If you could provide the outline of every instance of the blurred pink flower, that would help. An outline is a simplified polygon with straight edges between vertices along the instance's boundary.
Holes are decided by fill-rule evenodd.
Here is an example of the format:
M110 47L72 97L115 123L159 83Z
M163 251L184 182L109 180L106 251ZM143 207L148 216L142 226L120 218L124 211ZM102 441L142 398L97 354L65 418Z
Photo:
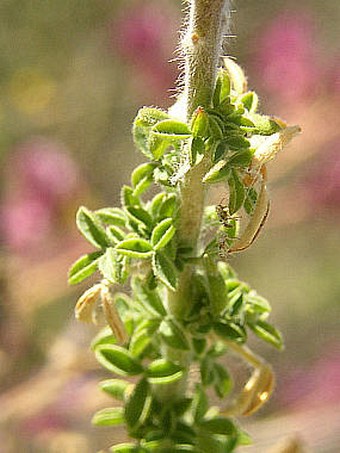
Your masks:
M133 75L137 82L140 77L144 85L147 84L151 87L153 91L162 91L169 88L174 82L176 68L166 63L172 56L176 43L174 40L175 33L174 32L177 19L176 14L176 10L168 4L157 5L156 3L151 4L139 2L129 9L125 9L122 15L110 24L110 40L112 49L119 53L124 60L136 67L136 71Z
M49 203L56 202L66 197L70 197L74 192L79 184L79 172L76 164L67 153L64 147L59 144L39 138L34 139L21 145L15 150L16 155L15 170L18 174L24 187L25 193L29 192Z
M321 73L321 64L315 43L316 30L314 28L313 21L307 16L298 12L290 13L287 12L280 15L265 29L256 43L255 60L256 68L260 75L264 87L279 99L287 101L297 101L306 96L314 94L319 84Z
M77 166L61 145L39 138L37 138L19 145L13 152L5 170L5 187L7 186L7 194L0 208L2 216L2 233L5 243L10 249L20 253L29 252L35 247L47 241L56 230L55 226L56 220L60 214L64 203L69 201L76 195L81 183Z
M21 252L36 246L43 241L46 240L51 229L51 211L45 203L38 199L26 198L15 200L10 200L3 205L1 210L2 224L2 233L5 245L12 249Z
M331 144L327 147L331 150L322 154L321 154L310 169L303 182L303 188L307 202L313 206L313 209L318 208L327 208L340 209L340 139Z
M282 383L278 392L278 398L282 407L300 408L304 409L322 405L340 403L340 350L339 345L335 345L335 347L331 347L329 351L311 366L295 371L289 376Z

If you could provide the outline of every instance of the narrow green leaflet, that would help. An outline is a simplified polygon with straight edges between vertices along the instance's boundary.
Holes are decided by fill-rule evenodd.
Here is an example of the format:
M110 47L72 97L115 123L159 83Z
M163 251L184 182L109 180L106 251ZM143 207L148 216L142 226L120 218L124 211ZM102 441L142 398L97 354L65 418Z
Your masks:
M244 186L238 174L234 168L229 179L228 178L229 192L229 212L231 216L238 211L242 207L245 197L245 191Z
M173 221L172 218L166 218L156 225L152 232L151 239L151 244L154 250L158 250L165 247L168 243L173 237L175 233L176 229L173 225Z
M119 265L120 267L119 259L121 256L116 252L114 248L108 248L103 256L100 258L98 267L104 278L112 282L120 282L119 275Z
M232 421L230 419L220 416L219 416L212 418L203 420L200 422L200 426L205 430L215 434L219 434L227 436L228 435L233 435L237 433L236 428Z
M272 345L278 349L283 349L283 342L282 337L279 331L275 327L263 320L259 320L255 323L249 323L249 326L257 336L266 342Z
M241 101L246 109L250 112L253 113L255 113L257 109L259 101L257 94L253 91L250 91L246 93L241 97Z
M123 443L110 447L110 449L109 449L111 453L147 453L145 449L141 447L139 447L132 443Z
M110 408L106 408L99 411L93 416L92 421L93 424L99 426L106 426L119 425L124 423L125 422L124 415L124 409L120 407L114 407Z
M138 423L141 424L144 420L147 415L148 410L150 406L151 399L149 395L149 385L147 379L143 378L136 385L133 391L129 397L125 405L125 419L127 424L130 428L134 428Z
M113 335L111 328L107 326L102 329L99 332L94 338L91 343L91 349L94 350L97 346L102 345L114 344L116 343L116 339Z
M131 175L131 183L133 188L137 188L136 187L144 178L148 178L153 175L152 174L157 164L153 162L147 162L149 163L144 163L140 165L134 169Z
M130 238L132 239L127 239L121 242L116 246L116 250L123 255L127 256L131 258L142 259L148 259L152 257L153 251L151 244L147 240L139 238Z
M119 208L101 208L103 209L96 210L95 213L96 217L103 223L107 225L113 225L118 227L122 227L126 226L126 218L125 214L123 210Z
M100 223L95 214L86 208L81 206L78 210L76 217L76 223L79 230L86 239L93 245L98 248L105 248L110 245L107 235L104 228Z
M88 254L84 255L77 260L72 266L69 271L68 280L69 284L77 284L81 282L93 274L98 268L98 261L102 254L102 252L95 252Z
M124 376L132 376L140 374L143 372L143 366L125 349L119 346L113 345L99 345L95 350L95 354L97 359L101 365L110 371L119 375Z
M199 137L203 138L207 137L209 128L209 119L208 115L202 107L198 107L194 113L193 116L191 126L191 131L194 138L198 138Z
M158 316L165 317L166 313L163 303L157 291L152 289L148 288L147 282L143 281L140 277L136 276L131 280L131 286L138 301L140 302L144 309L154 316Z
M156 124L152 129L153 133L161 137L174 139L179 140L190 138L191 132L188 126L184 123L173 119L164 120Z
M148 367L146 371L148 378L150 383L155 384L166 384L177 381L179 379L183 376L184 371L182 367L172 362L165 359L159 359L152 362Z
M214 387L216 393L219 397L220 398L224 398L231 392L233 385L232 379L227 371L222 365L218 363L214 363L213 367L213 371L215 376L215 380Z
M173 262L163 253L157 250L153 255L152 264L153 271L156 277L163 283L171 289L175 290L177 286L177 271L175 266Z
M217 335L228 340L234 341L238 343L244 343L246 340L246 332L244 328L236 324L230 322L228 323L221 322L219 323L215 323L214 325L214 329Z
M101 381L99 385L102 391L103 391L119 401L124 401L125 397L125 393L127 389L131 384L127 381L122 380L118 379L108 379Z
M131 178L131 183L134 190L134 195L137 196L141 195L151 185L153 180L152 176L154 170L158 163L152 162L142 164L135 169L132 173Z
M141 150L143 154L150 158L154 157L153 156L149 147L149 137L151 129L154 125L163 120L169 118L168 113L158 109L145 107L140 109L136 118L134 122L133 129L133 135L134 141L137 147Z
M176 349L185 350L189 350L190 346L185 334L182 328L178 324L175 320L171 319L166 319L161 322L159 329L159 332L164 342L169 346Z
M153 226L153 220L151 216L145 209L140 206L130 206L126 208L127 216L134 222L141 224L142 228L146 230L147 231L151 231Z
M140 324L138 326L134 331L130 341L129 348L130 353L135 357L138 357L144 353L145 349L149 346L153 339L153 336L159 326L160 322L159 320L151 319L146 319Z
M223 181L227 179L230 173L230 168L229 161L225 160L226 159L221 159L207 172L203 179L204 184L205 183L217 183Z

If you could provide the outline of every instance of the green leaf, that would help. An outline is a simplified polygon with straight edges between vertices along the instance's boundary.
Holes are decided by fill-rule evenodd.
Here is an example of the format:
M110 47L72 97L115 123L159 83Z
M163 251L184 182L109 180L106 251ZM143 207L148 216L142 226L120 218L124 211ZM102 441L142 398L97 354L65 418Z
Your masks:
M163 303L157 291L158 290L153 290L148 287L147 283L143 281L140 277L136 276L131 281L131 286L133 290L134 294L137 299L141 304L145 310L149 312L151 315L165 317L166 313Z
M193 116L191 125L191 129L193 137L196 138L200 137L203 138L207 137L209 128L209 119L208 115L203 108L204 107L198 107L194 113Z
M264 298L258 295L255 291L251 291L250 293L246 295L246 302L250 307L250 308L256 312L261 314L264 313L268 313L271 311L271 307L268 301Z
M244 149L234 154L228 161L229 166L231 167L240 168L244 168L250 165L252 157L252 152L248 149Z
M178 208L178 199L176 195L174 194L167 194L166 198L162 200L162 202L159 207L158 214L158 221L162 220L166 218L174 218L175 213L177 208Z
M122 205L126 208L132 206L140 206L140 201L138 197L134 193L134 189L129 186L125 185L123 185L121 191L121 201Z
M146 453L145 450L145 449L139 447L132 443L122 443L114 446L110 447L110 452L113 453Z
M229 162L224 159L221 159L206 173L203 179L204 184L205 183L217 183L223 181L227 179L230 173L230 169Z
M238 211L242 207L245 197L245 191L243 183L240 179L238 174L234 168L229 179L228 178L229 192L229 204L228 206L230 215L232 215Z
M124 401L127 388L131 385L128 381L126 381L118 379L107 379L100 382L99 385L102 391L103 391L119 401Z
M196 388L193 400L192 409L193 416L196 423L200 422L206 413L209 407L209 404L207 396L204 390L201 386L197 385Z
M146 374L151 384L168 384L176 381L180 379L183 375L184 371L182 367L172 362L165 359L159 359L150 363L146 371Z
M173 237L175 233L176 229L173 225L173 221L172 218L166 218L156 225L152 232L151 239L151 243L154 250L158 250L165 247L168 243Z
M140 323L133 333L130 341L129 348L130 353L135 357L138 357L142 355L147 347L150 345L153 339L153 336L159 326L160 322L159 320L150 319L146 319Z
M246 340L246 332L244 328L236 324L231 322L227 323L224 322L214 323L214 330L218 336L219 336L228 340L234 341L238 343L244 343Z
M249 323L249 326L257 336L266 342L272 345L278 349L283 349L283 340L281 335L279 331L275 327L263 320L259 320L255 323Z
M227 137L226 136L225 140L231 150L234 150L239 151L244 148L248 148L250 147L250 143L247 139L240 135L231 135Z
M116 339L113 335L111 328L109 326L105 326L93 339L91 343L91 349L94 350L97 346L102 345L114 344L116 343Z
M215 139L223 139L224 133L224 127L223 123L219 121L217 116L215 115L209 115L209 128L211 137Z
M232 389L233 385L233 383L229 374L225 368L221 365L218 363L214 363L214 368L215 382L214 387L215 391L219 398L224 398L229 394Z
M207 387L208 386L212 385L215 379L215 374L213 368L213 364L211 360L207 357L201 361L200 368L200 373L203 386Z
M86 239L93 245L98 248L105 248L109 245L109 241L104 228L103 228L95 214L84 207L79 207L76 217L76 223L79 230Z
M96 412L92 419L92 423L95 425L100 426L106 426L119 425L124 423L125 422L124 417L124 412L123 408L119 407L113 407L111 408L106 408Z
M95 214L99 220L103 223L107 225L111 225L119 227L125 227L126 223L126 218L125 214L123 210L119 208L103 208L98 210L97 211L96 209Z
M152 154L153 158L157 160L161 159L161 158L169 147L173 144L173 142L169 137L165 137L155 133L152 131L149 136L148 146Z
M241 97L241 101L246 109L250 112L254 113L256 111L258 104L259 100L257 95L254 91L250 91L246 93Z
M250 120L252 121L255 126L255 129L253 133L261 135L271 135L275 133L280 131L282 129L280 125L272 118L268 116L254 113L255 114L249 115Z
M125 232L118 227L113 225L107 227L107 232L108 236L112 242L112 243L116 244L124 239L126 235Z
M131 183L134 189L134 196L138 196L145 192L151 184L153 180L153 172L158 163L152 162L142 164L135 169L132 173L131 178Z
M189 350L190 346L183 329L179 325L175 320L170 319L166 319L161 322L159 329L159 332L162 338L167 345L173 348L183 350Z
M153 226L153 222L152 218L148 212L140 206L130 206L126 208L126 211L129 217L133 222L138 222L136 223L142 224L142 228L143 228L147 231L151 230Z
M217 141L213 154L213 162L216 163L222 158L223 158L225 154L228 149L226 142L223 140L218 142Z
M236 428L232 421L229 419L221 416L216 417L200 421L200 426L205 430L215 434L219 434L223 435L228 436L236 434Z
M102 254L102 252L94 252L82 256L73 264L69 271L68 280L69 284L76 284L81 282L93 274L97 270L98 266L98 261Z
M154 125L163 120L169 118L167 113L159 109L153 108L144 107L139 111L137 116L134 122L133 129L133 135L134 141L136 145L147 157L152 158L153 156L150 151L149 144L149 138L151 129Z
M153 272L158 279L172 290L175 290L177 286L177 271L175 266L173 262L163 253L159 251L156 251L153 256L152 263Z
M171 119L167 119L157 123L152 129L153 133L161 137L165 138L169 138L179 140L190 138L191 134L189 127L185 123L175 120Z
M191 139L190 148L190 164L193 165L196 163L198 154L199 155L203 155L205 152L205 144L203 140L199 137L195 137Z
M112 248L108 248L103 256L100 258L98 267L104 278L112 282L119 282L118 273L118 265L119 267L118 258L119 256L116 251Z
M151 257L153 252L152 251L152 247L150 243L146 240L141 238L130 238L132 239L127 239L121 242L116 246L116 250L121 254L127 256L131 258L142 259L147 259Z
M139 183L146 178L148 179L151 177L152 180L152 175L154 170L157 165L155 162L147 162L149 163L144 163L140 165L134 169L131 175L131 184L133 188L136 188Z
M148 381L144 378L139 381L136 385L133 391L125 404L125 419L127 424L130 428L134 428L138 423L142 424L147 414L151 400L149 394L149 386Z
M119 375L124 376L132 376L140 374L143 372L143 366L125 349L119 346L113 345L99 345L95 350L95 354L97 359L101 365L110 371Z
M244 208L247 214L250 216L253 214L256 204L258 196L257 192L256 191L253 187L251 187L246 190L246 197L244 203Z
M222 68L221 68L218 73L218 79L220 86L219 93L219 98L217 104L218 105L222 103L226 100L227 100L230 93L231 87L231 83L229 75L227 71Z

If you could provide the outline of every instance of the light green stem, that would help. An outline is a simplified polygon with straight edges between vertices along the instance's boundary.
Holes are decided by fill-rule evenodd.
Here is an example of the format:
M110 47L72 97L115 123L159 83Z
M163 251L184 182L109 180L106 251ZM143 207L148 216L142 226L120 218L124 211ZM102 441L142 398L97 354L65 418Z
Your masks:
M189 122L197 106L210 107L214 89L224 30L226 25L228 0L191 0L188 26L182 42L182 49L185 60L185 84L184 91L187 119ZM180 244L192 248L193 254L197 252L205 199L205 189L202 179L208 168L209 160L206 156L200 163L187 172L182 185L181 194L181 205L178 238ZM180 320L190 308L190 288L193 269L192 265L187 265L180 277L178 290L174 293L169 293L169 304L171 312Z

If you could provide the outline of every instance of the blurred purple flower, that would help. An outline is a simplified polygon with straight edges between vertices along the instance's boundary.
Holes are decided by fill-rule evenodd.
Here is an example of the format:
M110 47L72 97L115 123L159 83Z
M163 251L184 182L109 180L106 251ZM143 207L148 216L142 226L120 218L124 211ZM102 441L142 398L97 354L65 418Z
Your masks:
M160 5L143 3L136 4L130 9L125 9L122 15L110 24L110 40L112 49L116 51L125 61L134 65L137 71L134 75L137 81L142 77L144 85L148 83L152 89L160 91L168 88L174 82L175 72L173 67L167 64L167 62L173 53L175 45L174 38L174 30L177 19L176 14L176 10L168 4L164 4Z
M264 30L259 40L256 44L256 49L255 54L257 71L261 74L261 80L265 88L281 100L290 101L298 101L304 97L315 93L319 83L321 74L321 67L315 44L315 36L316 32L314 28L313 21L307 15L296 12L294 13L284 13L275 18L273 22Z

